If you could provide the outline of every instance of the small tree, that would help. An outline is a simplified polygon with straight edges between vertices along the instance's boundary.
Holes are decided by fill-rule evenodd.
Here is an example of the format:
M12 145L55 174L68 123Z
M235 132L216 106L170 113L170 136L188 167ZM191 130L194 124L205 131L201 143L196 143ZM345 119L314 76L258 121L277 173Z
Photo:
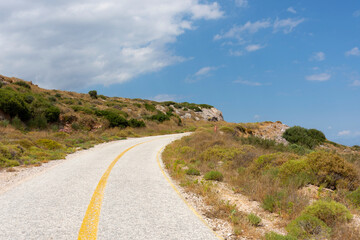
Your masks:
M98 98L97 93L97 91L96 90L92 90L88 92L88 93L92 99L97 99Z

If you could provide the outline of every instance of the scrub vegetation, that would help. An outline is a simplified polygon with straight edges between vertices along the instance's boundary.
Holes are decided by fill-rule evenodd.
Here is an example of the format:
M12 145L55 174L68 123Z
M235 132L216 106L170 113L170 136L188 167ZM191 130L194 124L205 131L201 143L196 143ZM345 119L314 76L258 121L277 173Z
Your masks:
M317 130L298 127L290 128L284 133L283 137L289 140L289 144L278 143L272 140L260 138L248 133L253 132L263 123L245 124L237 124L223 123L218 125L218 132L209 127L198 128L195 133L171 144L164 150L163 159L165 165L172 177L178 181L186 190L200 195L210 207L206 216L213 218L219 218L230 222L233 226L234 234L240 237L251 237L255 239L359 239L359 229L350 224L353 217L351 213L359 214L360 178L360 154L352 148L339 145L335 149L333 143L327 142L323 133ZM223 197L219 180L235 193L242 194L253 200L257 201L266 212L278 214L288 233L286 236L270 231L264 235L259 233L257 229L261 221L255 214L246 214L240 211ZM309 186L318 190L315 196L309 196L308 191ZM185 169L196 169L200 175L191 174ZM306 140L302 139L306 135Z
M131 137L135 137L166 134L193 131L198 127L209 123L205 121L196 121L192 119L182 119L176 114L175 109L182 113L192 113L203 108L211 108L212 106L199 104L167 102L158 102L140 99L129 99L99 95L96 90L89 91L87 95L73 92L43 89L31 83L15 78L8 78L0 75L0 168L22 165L32 165L56 159L62 159L68 154L80 149L87 149L99 143Z

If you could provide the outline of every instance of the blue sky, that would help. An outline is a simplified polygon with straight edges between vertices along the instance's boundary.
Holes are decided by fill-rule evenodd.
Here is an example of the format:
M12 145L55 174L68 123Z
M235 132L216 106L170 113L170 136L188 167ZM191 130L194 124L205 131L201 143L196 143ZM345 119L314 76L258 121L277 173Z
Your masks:
M2 51L0 58L0 74L20 77L48 88L58 88L83 92L96 89L100 94L133 98L143 98L161 101L166 100L208 103L223 111L225 119L231 122L280 121L291 126L295 125L322 130L330 140L350 145L360 144L360 2L355 0L343 1L328 0L304 1L227 0L222 1L178 0L147 0L108 1L79 0L50 3L44 0L18 0L11 2L0 0L0 44Z

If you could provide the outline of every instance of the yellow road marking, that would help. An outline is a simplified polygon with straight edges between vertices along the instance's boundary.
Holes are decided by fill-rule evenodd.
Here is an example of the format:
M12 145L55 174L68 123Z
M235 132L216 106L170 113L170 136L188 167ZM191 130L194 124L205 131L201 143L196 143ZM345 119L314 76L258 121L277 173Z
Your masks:
M111 171L119 159L127 152L137 146L147 142L143 142L128 148L115 158L101 178L94 192L82 223L81 227L79 231L78 240L96 240L98 228L100 212L104 194L105 187L109 176Z
M161 171L165 178L171 186L179 196L185 203L192 212L208 227L215 235L218 239L224 240L224 238L223 238L214 231L204 219L186 200L182 195L175 185L174 185L165 172L160 162L160 154L163 150L166 147L163 147L158 151L157 156L156 155L158 165Z

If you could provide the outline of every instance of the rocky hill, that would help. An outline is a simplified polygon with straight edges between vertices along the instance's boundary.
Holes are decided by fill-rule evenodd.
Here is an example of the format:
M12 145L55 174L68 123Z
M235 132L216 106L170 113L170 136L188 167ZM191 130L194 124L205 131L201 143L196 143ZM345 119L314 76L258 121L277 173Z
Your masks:
M97 95L97 91L92 91L88 94L55 90L49 90L43 89L36 85L17 78L10 78L0 75L0 87L1 85L0 98L4 99L0 101L0 120L11 120L16 116L25 124L25 128L31 129L46 128L45 124L39 124L40 122L55 125L62 130L67 132L80 129L92 130L104 127L144 127L150 122L161 123L168 121L182 126L185 122L204 121L223 121L223 117L221 112L212 106L205 104L197 104L184 102L178 103L170 101L164 102L158 102L149 100L137 99L132 99L117 97L109 97L102 95Z

